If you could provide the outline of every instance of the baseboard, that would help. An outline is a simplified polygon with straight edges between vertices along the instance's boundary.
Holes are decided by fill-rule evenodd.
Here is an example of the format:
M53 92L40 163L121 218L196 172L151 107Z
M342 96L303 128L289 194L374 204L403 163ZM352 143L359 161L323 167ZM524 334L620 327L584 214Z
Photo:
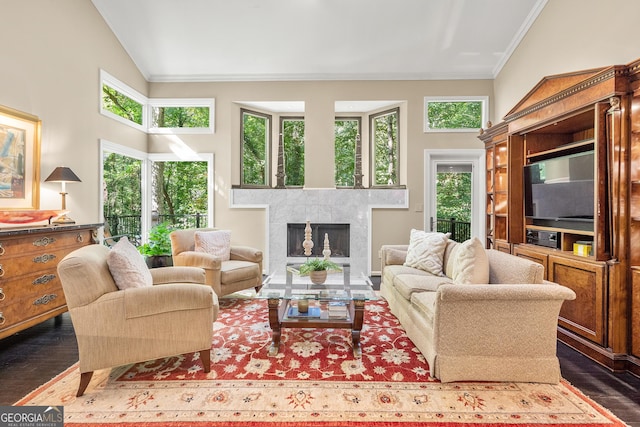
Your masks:
M558 338L560 341L613 372L625 372L629 370L629 355L614 353L580 336L558 326Z

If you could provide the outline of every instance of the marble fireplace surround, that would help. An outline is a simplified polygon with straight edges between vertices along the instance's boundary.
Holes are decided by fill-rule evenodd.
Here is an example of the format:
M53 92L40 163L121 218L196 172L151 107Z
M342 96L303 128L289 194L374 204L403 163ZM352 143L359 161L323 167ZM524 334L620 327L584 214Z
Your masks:
M230 208L261 208L266 210L266 230L263 268L266 273L283 270L287 261L301 261L305 258L287 258L287 223L305 223L308 219L312 223L350 223L350 258L331 258L336 262L350 262L352 272L360 272L371 273L371 230L372 210L376 208L408 208L408 189L232 189L230 196ZM317 245L323 242L313 242Z

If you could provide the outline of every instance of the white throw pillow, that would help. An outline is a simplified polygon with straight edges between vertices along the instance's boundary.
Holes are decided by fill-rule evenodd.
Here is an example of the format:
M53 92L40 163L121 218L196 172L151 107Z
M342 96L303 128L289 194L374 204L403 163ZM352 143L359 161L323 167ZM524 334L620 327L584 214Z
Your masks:
M485 249L481 241L476 237L459 244L452 256L453 268L452 279L454 283L463 284L485 284L489 283L489 260Z
M111 248L107 257L107 264L116 285L121 290L129 288L144 287L149 287L153 285L153 279L143 257L133 245L129 241L125 235Z
M204 252L215 256L219 258L223 261L226 261L230 259L231 236L231 230L215 230L213 231L199 231L195 232L195 251L200 252Z
M444 233L432 232L426 232L419 230L411 229L410 240L406 258L404 265L420 269L439 276L443 274L443 259L448 237Z

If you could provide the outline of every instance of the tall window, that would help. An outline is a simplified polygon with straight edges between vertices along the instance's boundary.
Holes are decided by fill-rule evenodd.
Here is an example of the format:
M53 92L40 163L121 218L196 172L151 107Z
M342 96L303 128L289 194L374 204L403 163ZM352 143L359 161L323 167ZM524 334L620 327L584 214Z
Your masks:
M425 117L424 132L476 132L488 119L488 97L425 97Z
M359 117L335 118L334 133L335 171L335 185L339 187L352 187L355 183L354 179L355 169L355 155L356 139L361 133L361 121Z
M242 159L242 186L258 186L263 187L270 186L270 168L271 126L272 116L244 109L241 109L241 131L242 151L241 155Z
M372 169L372 186L394 186L399 184L399 107L370 116L370 128Z
M280 122L280 133L283 139L284 153L285 185L290 186L304 186L304 156L305 152L304 141L305 122L303 117L281 117Z
M208 197L208 161L167 161L155 160L152 164L152 221L160 223L166 222L177 228L192 228L207 227Z
M142 232L142 226L141 222L143 207L142 174L142 159L111 151L103 151L103 166L102 170L103 176L103 215L105 222L105 232L113 236L121 236L126 235L133 243L139 243Z

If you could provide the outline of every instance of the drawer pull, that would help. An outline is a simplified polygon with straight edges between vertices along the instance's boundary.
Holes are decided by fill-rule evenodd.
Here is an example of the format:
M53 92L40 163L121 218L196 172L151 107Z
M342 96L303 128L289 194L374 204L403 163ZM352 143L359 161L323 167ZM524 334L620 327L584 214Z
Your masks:
M51 254L42 254L44 255L37 256L33 258L33 262L36 263L46 263L55 259L56 257L55 255Z
M54 300L57 298L57 294L46 294L41 297L35 300L34 299L33 305L45 305Z
M4 255L5 253L5 249L2 244L1 242L0 245L0 256Z
M4 269L3 268L2 264L0 264L0 277L3 277L5 273Z
M4 293L3 288L0 288L0 301L3 301L6 297L6 295Z
M33 245L39 247L44 247L55 242L57 240L54 238L45 236L33 242Z
M51 274L46 274L39 277L32 281L32 284L35 285L45 284L55 279L57 275Z
M76 239L77 242L79 243L83 243L84 239L85 238L81 235L83 234L78 233Z
M6 321L5 316L4 318L3 312L0 312L0 325L4 325L4 324Z

